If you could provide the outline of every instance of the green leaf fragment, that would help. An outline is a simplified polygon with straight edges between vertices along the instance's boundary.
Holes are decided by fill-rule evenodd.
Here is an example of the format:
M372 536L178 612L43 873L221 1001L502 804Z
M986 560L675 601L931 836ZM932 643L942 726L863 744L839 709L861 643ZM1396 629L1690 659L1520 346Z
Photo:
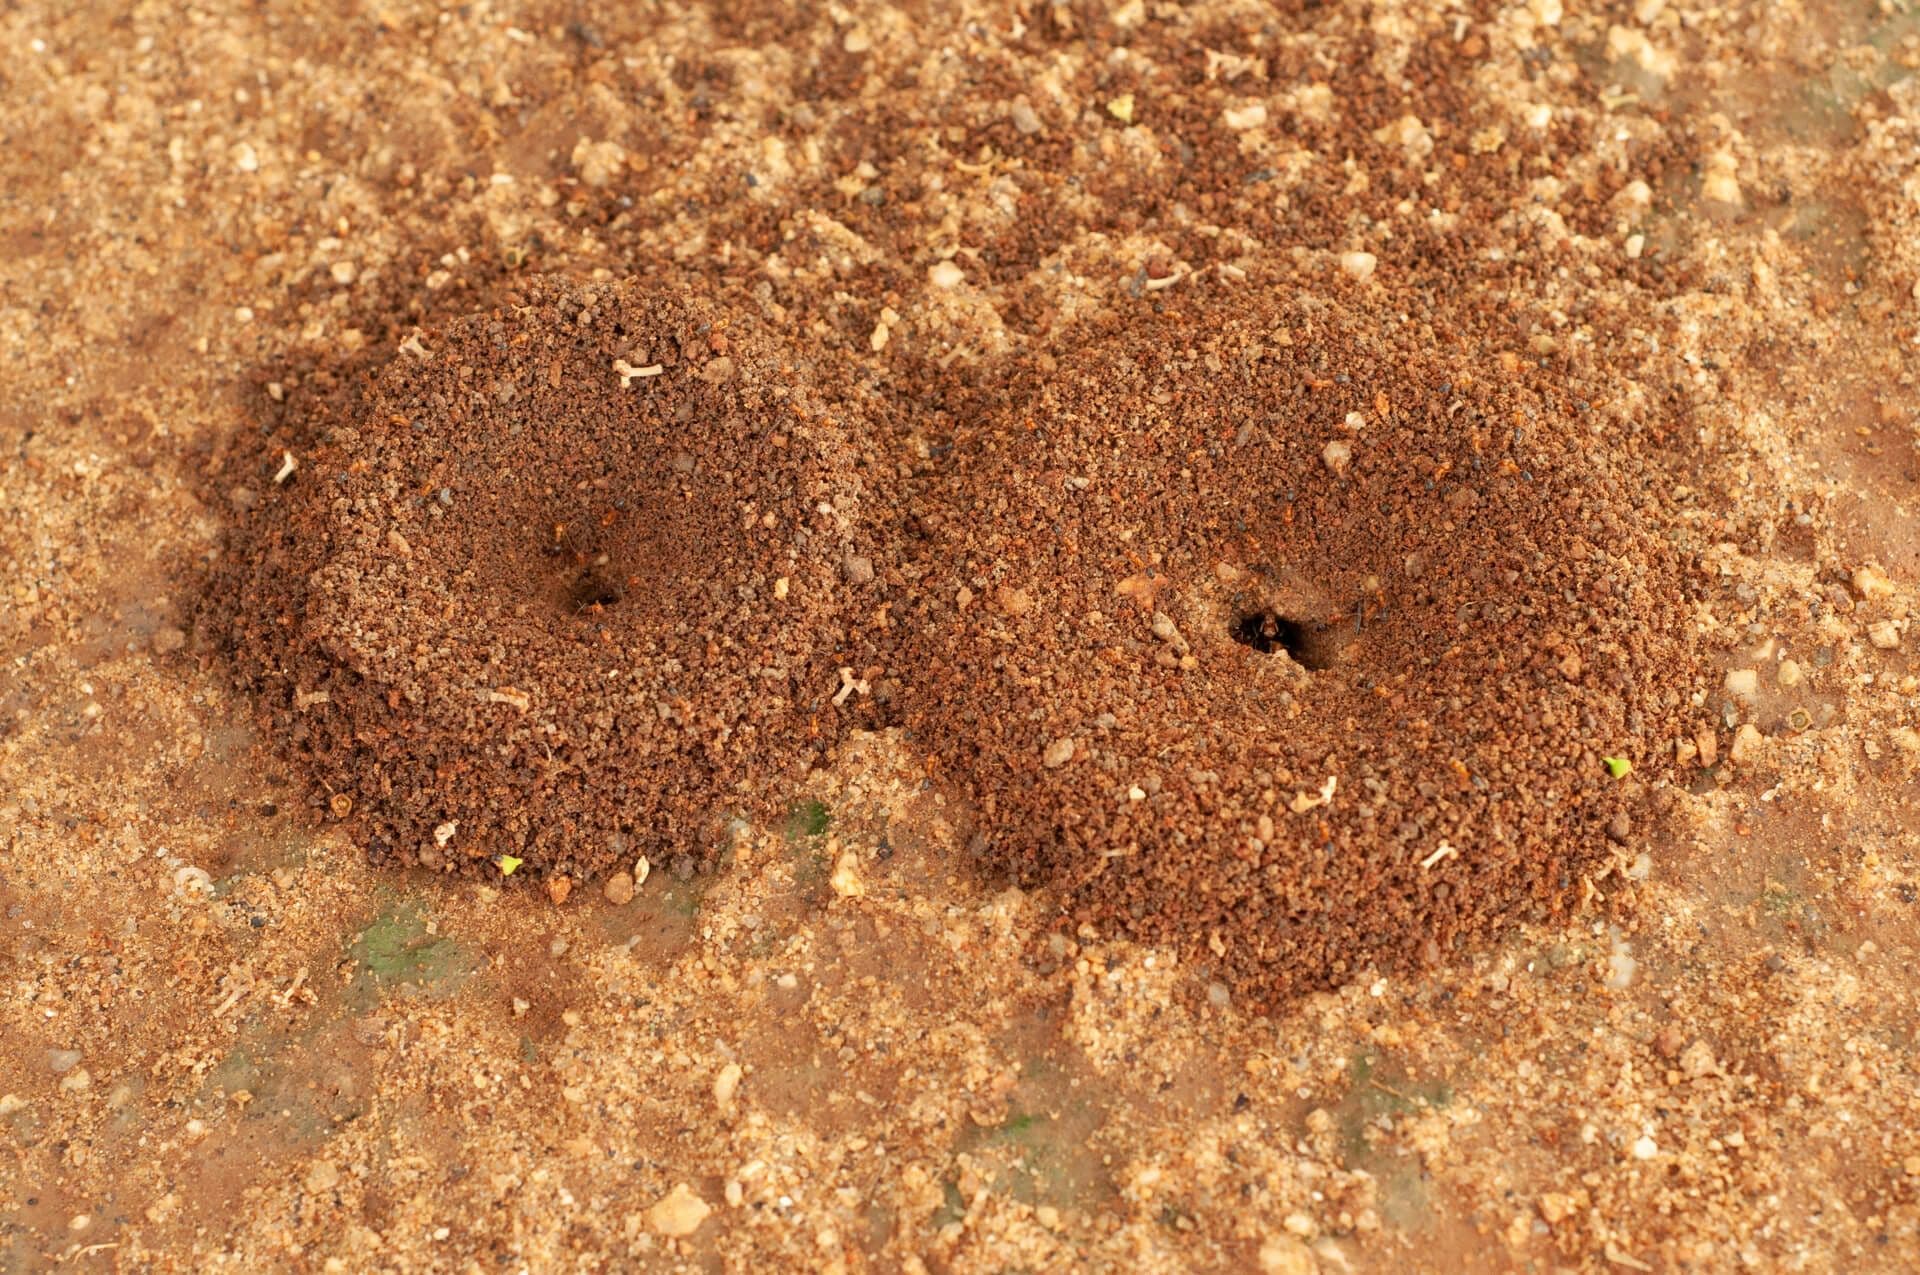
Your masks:
M1628 758L1608 756L1601 758L1611 777L1618 779L1627 775L1632 770L1632 763Z

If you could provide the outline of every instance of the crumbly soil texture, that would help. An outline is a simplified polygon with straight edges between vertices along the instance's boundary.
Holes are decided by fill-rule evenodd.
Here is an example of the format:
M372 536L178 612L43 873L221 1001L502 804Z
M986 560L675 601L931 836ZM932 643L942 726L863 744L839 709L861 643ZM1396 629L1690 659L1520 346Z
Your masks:
M463 867L571 880L631 866L639 856L706 859L726 818L750 810L757 782L813 760L809 726L833 690L837 611L858 535L859 503L839 432L759 335L675 291L537 281L507 303L413 338L301 465L287 458L239 521L204 606L264 727L310 780L315 802L364 830L370 857L450 870Z
M1623 857L1636 814L1670 768L1670 738L1693 677L1681 556L1661 534L1670 511L1659 469L1594 440L1603 428L1586 401L1532 370L1485 377L1438 350L1426 325L1361 322L1343 307L1307 299L1237 308L1175 306L1072 353L967 436L915 515L929 569L920 584L906 719L973 796L978 854L1028 884L1060 886L1070 920L1192 949L1252 1002L1335 981L1367 961L1433 960L1517 917L1556 918L1591 899Z
M1436 352L1430 325L1365 323L1342 304L1273 291L1250 308L1180 306L1152 313L996 390L928 475L875 486L870 505L907 507L883 549L902 625L864 633L860 668L895 669L901 720L979 813L977 866L1029 886L1056 887L1065 920L1194 951L1254 1003L1339 981L1364 962L1429 962L1515 918L1563 917L1616 867L1691 680L1678 557L1663 539L1659 476L1602 435L1587 401L1515 365L1490 378ZM769 776L793 777L856 716L833 689L851 632L848 582L873 583L850 450L887 444L856 412L821 406L765 338L661 289L539 282L491 310L410 340L301 469L285 461L244 519L208 599L259 714L335 816L360 818L372 859L574 882L652 858L710 862L730 815L770 806Z
M510 0L79 5L0 4L0 1271L748 1271L1327 1275L1912 1270L1920 1237L1920 197L1920 12L1890 0L835 0Z

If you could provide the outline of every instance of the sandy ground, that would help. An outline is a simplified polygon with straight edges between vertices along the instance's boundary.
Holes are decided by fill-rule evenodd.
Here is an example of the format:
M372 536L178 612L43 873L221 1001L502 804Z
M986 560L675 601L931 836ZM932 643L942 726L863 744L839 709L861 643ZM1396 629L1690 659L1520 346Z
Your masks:
M1920 1059L1916 1055L1920 725L1909 623L1920 573L1915 360L1920 314L1920 23L1899 4L1333 4L1285 14L1226 4L1197 16L1138 2L1123 6L797 9L777 22L661 6L583 18L555 5L5 6L0 21L0 1095L0 1269L387 1270L1912 1270L1920 1260ZM1462 91L1513 112L1516 137L1540 109L1595 165L1511 173L1511 202L1593 259L1662 250L1687 267L1687 287L1625 316L1657 394L1682 399L1733 475L1688 530L1712 546L1697 638L1715 662L1669 815L1578 924L1529 930L1434 975L1368 974L1273 1017L1246 1016L1171 955L1085 933L1034 960L1041 900L982 888L962 867L961 816L902 738L862 736L793 792L790 819L739 831L728 872L684 877L659 865L624 904L380 872L279 765L190 624L191 597L233 508L271 480L231 457L309 383L389 356L415 316L459 313L532 253L544 269L625 274L628 243L747 280L769 267L765 243L711 236L700 189L719 164L750 170L794 261L819 261L819 332L849 332L864 357L983 357L1022 338L996 321L1044 303L1055 334L1085 305L1041 280L947 298L793 190L811 173L852 207L875 178L833 147L768 144L769 105L824 93L936 95L957 60L1014 45L1016 27L1073 20L1093 26L1349 31L1381 57L1425 40L1485 59ZM956 154L951 186L923 185L916 225L963 238L1007 172ZM1152 227L1063 245L1056 262L1116 293L1154 251ZM1610 146L1633 135L1681 157L1642 199ZM1075 72L1061 53L1027 109L1054 131ZM1088 114L1149 130L1152 102L1085 88ZM1541 295L1586 287L1578 270L1542 273Z

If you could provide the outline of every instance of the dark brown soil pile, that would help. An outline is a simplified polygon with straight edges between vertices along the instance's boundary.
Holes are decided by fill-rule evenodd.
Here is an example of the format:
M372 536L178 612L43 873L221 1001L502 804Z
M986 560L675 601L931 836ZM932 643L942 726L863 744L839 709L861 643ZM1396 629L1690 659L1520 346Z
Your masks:
M450 870L521 858L531 874L575 878L631 863L638 852L698 853L717 819L750 807L765 778L809 759L839 681L834 647L845 600L872 572L861 549L860 497L840 426L807 392L803 378L744 320L662 292L535 283L517 304L457 322L398 355L360 400L351 425L334 427L240 525L208 597L263 724L340 813L363 817L373 854Z
M1262 318L1218 307L1151 317L1052 366L968 435L915 512L927 565L901 678L910 732L974 798L983 861L1030 883L1061 886L1070 917L1110 932L1185 945L1254 1003L1333 981L1369 960L1426 962L1515 918L1559 915L1583 901L1587 881L1634 839L1633 808L1671 757L1675 718L1690 677L1681 566L1661 533L1665 495L1657 475L1610 451L1587 407L1515 360L1465 367L1425 354L1432 335L1302 304ZM1605 757L1634 766L1615 779Z

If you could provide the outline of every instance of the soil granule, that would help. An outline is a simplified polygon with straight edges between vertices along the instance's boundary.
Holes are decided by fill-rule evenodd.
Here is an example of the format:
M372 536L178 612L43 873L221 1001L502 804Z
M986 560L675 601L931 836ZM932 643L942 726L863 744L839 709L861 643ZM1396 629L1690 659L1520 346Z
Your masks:
M332 428L240 524L208 596L262 724L300 766L334 814L363 819L371 855L444 870L527 866L527 874L572 880L631 864L640 853L706 856L719 820L750 811L758 780L813 759L819 714L839 684L832 647L849 583L871 575L859 550L859 490L848 468L840 426L809 395L800 377L744 319L662 290L536 282L516 302L433 331L401 352L359 399L350 423Z
M1691 671L1678 555L1660 535L1665 489L1656 473L1605 445L1596 414L1516 360L1490 377L1430 353L1432 336L1307 299L1263 313L1212 307L1147 316L1031 378L998 415L955 439L958 458L923 493L911 524L929 539L903 705L911 732L968 791L979 819L975 853L1026 883L1059 886L1070 918L1140 939L1186 945L1252 1003L1334 981L1369 962L1430 961L1514 918L1556 916L1595 897L1594 882L1625 862L1646 780L1665 771Z

